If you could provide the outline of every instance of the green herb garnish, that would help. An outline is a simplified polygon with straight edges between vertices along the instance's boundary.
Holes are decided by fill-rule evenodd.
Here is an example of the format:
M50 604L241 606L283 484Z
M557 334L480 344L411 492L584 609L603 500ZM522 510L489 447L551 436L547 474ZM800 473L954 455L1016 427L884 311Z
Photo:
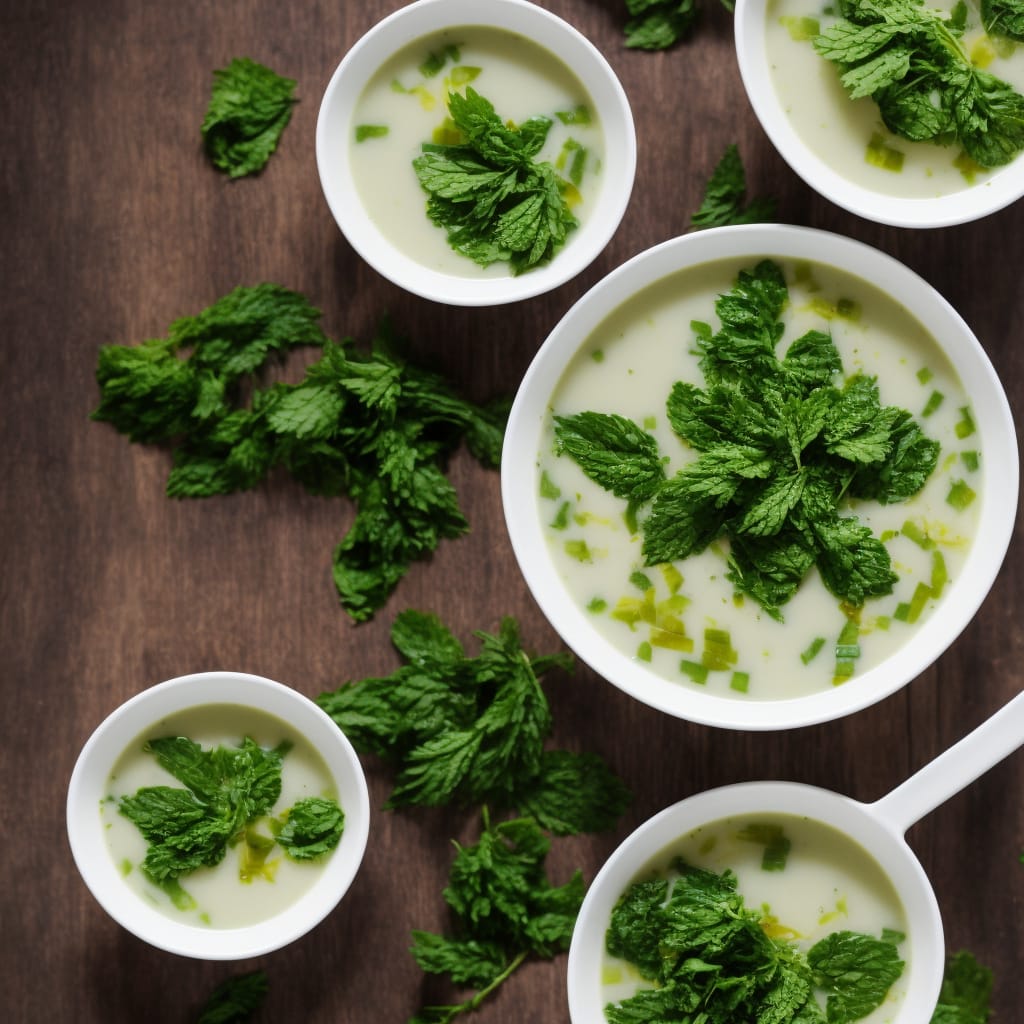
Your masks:
M560 835L610 828L628 801L628 792L599 757L543 748L552 727L550 708L539 679L552 669L572 667L570 655L530 657L522 650L516 621L505 618L498 634L476 633L482 647L477 657L467 657L461 644L436 616L409 610L396 617L390 639L408 662L391 676L351 682L316 699L341 728L359 751L379 754L394 763L398 774L388 807L458 803L488 804L533 818L543 828Z
M987 33L1018 41L1024 41L1024 0L981 0L981 17Z
M456 852L444 897L455 918L453 936L414 930L411 953L424 972L447 976L455 986L478 990L462 1004L425 1006L410 1024L446 1024L464 1012L475 1010L529 957L548 959L568 948L584 892L583 875L577 870L563 886L553 886L546 876L545 863L551 842L532 819L522 818L491 824L485 808L482 834L476 844L464 847L455 842Z
M256 173L262 170L277 147L280 138L291 117L292 107L297 101L294 96L295 82L248 58L235 58L227 67L215 71L211 98L201 129L205 150L215 167L235 178Z
M690 1020L718 1024L740 1021L770 1021L777 1024L849 1024L880 1006L893 982L901 975L904 966L893 942L854 932L835 932L816 944L804 956L794 944L769 936L762 927L762 915L745 907L731 870L718 874L676 860L671 864L680 877L637 882L624 893L613 910L605 941L610 954L624 959L657 987L641 989L636 995L604 1009L608 1024L634 1024L639 1021ZM814 990L828 994L828 1016L818 1006Z
M943 982L937 1007L931 1020L931 1024L987 1024L991 1014L990 1002L993 980L992 971L980 965L972 954L966 951L960 951L947 958Z
M856 517L839 515L840 503L848 498L897 503L918 492L938 461L939 443L927 438L907 410L881 406L875 379L859 373L837 384L843 366L830 336L814 329L792 342L781 359L774 353L784 330L779 318L789 296L781 266L768 260L741 272L733 289L714 304L722 326L716 334L707 323L693 322L705 388L677 381L667 399L667 415L674 432L700 455L668 479L656 440L631 421L616 414L592 412L554 418L556 451L570 455L593 481L627 502L628 509L649 511L640 523L643 556L648 567L684 559L726 536L730 542L728 579L776 619L812 565L817 565L826 588L851 607L860 607L865 599L890 593L897 578L884 545Z
M625 5L629 18L625 27L625 45L630 48L649 50L664 50L685 39L698 20L699 12L697 0L625 0ZM732 12L734 4L733 0L721 0L722 6Z
M232 977L221 983L211 994L198 1019L196 1024L239 1024L250 1019L255 1012L262 1006L269 988L268 980L265 971L258 970Z
M120 798L117 809L137 826L149 845L141 866L147 877L159 884L178 878L203 866L213 866L221 862L229 846L248 840L247 826L269 813L280 796L282 761L291 745L285 744L268 751L246 737L238 747L219 746L206 751L187 737L169 736L148 740L144 749L154 755L161 767L186 787L144 786L133 795ZM336 846L342 830L343 816L335 801L317 799L322 808L333 807L329 827L319 827L318 839L322 847L309 855L319 856ZM298 814L300 823L308 820L302 802L285 815ZM301 845L301 830L292 829L292 845Z
M758 198L747 202L747 188L745 172L738 148L734 143L727 148L708 181L700 208L692 217L691 228L704 228L735 224L744 224L771 221L775 214L776 205L774 199Z
M842 18L813 40L816 51L839 66L843 84L852 99L870 96L878 105L883 122L891 132L908 140L947 143L954 138L977 164L990 169L1010 162L1024 147L1024 98L1005 82L973 65L961 42L965 10L945 18L918 0L838 0L836 7Z
M333 800L322 797L309 797L299 801L283 815L284 823L275 836L277 842L291 859L299 861L315 860L334 849L339 843L344 827L344 814L340 806Z
M357 508L354 522L333 553L333 579L343 607L357 621L368 620L385 601L413 561L427 557L443 539L457 537L469 529L443 468L463 437L472 453L486 466L498 465L504 418L502 408L487 410L458 398L438 376L413 367L400 354L400 345L385 330L364 353L349 338L336 345L327 339L318 323L320 313L300 294L266 283L233 291L199 314L172 322L167 337L132 346L102 346L96 371L102 399L92 418L110 423L133 441L174 445L174 459L166 490L171 497L206 497L252 488L281 465L313 494L350 496ZM268 364L299 346L318 346L323 352L299 383L253 387Z
M550 260L578 223L563 195L564 184L552 164L535 160L545 142L553 121L546 117L534 117L513 128L503 122L489 101L468 86L464 96L454 91L447 96L450 119L465 141L455 145L424 143L422 155L413 160L414 170L427 196L427 213L433 223L445 230L451 247L482 266L506 260L515 274Z

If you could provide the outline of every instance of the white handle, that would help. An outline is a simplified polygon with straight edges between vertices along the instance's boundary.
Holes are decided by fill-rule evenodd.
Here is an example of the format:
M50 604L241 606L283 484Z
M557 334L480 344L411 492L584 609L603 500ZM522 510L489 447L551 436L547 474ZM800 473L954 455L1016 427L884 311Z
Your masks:
M987 720L888 794L869 806L870 810L903 834L911 826L1024 744L1024 691Z

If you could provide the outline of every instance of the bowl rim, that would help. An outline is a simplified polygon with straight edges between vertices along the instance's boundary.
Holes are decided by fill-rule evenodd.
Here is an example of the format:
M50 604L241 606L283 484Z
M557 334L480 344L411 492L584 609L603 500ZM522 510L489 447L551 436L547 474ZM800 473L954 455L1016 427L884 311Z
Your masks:
M817 154L795 130L772 84L766 50L764 25L768 0L736 0L734 34L738 65L745 92L762 128L781 157L805 183L825 198L847 211L874 222L904 228L937 228L957 225L983 218L999 211L1024 196L1024 153L996 171L984 182L946 195L920 198L896 196L865 187L844 177Z
M294 941L317 925L334 909L355 879L367 845L370 821L369 795L366 780L354 748L333 720L311 700L288 686L258 675L228 671L206 671L176 677L144 689L113 710L93 731L79 754L69 782L66 809L67 836L75 864L95 899L118 924L150 945L178 955L209 960L234 960L262 955ZM106 845L99 807L113 765L133 741L166 715L206 705L237 705L276 717L304 736L318 753L329 770L346 819L341 840L316 879L294 903L268 919L238 928L212 928L178 921L147 903L125 883Z
M426 299L455 306L491 306L523 300L550 291L577 276L600 255L618 228L630 200L636 169L636 131L628 98L615 72L603 54L573 25L529 0L487 0L485 23L478 0L416 0L380 20L347 51L331 76L320 103L315 136L316 161L322 192L339 229L359 256L382 276L409 292ZM481 277L445 273L423 266L393 244L379 229L361 204L349 161L351 120L364 86L382 63L403 46L449 27L467 28L477 26L502 29L531 38L575 74L600 114L605 140L600 187L593 209L550 262L522 274Z
M800 727L840 718L889 696L928 668L965 628L989 592L1002 563L1013 532L1018 493L1017 440L1008 401L985 350L955 309L922 277L891 256L860 241L818 229L775 224L756 224L708 229L667 240L633 257L587 291L553 328L526 371L511 408L501 459L501 485L504 516L513 550L528 587L550 624L577 656L602 677L641 702L679 718L713 726L754 731ZM724 259L768 257L832 265L895 296L943 348L972 401L972 411L987 466L999 468L984 474L978 533L987 543L972 545L965 568L943 599L907 642L882 663L843 686L796 698L761 700L719 696L657 675L603 637L571 596L546 555L547 543L537 510L538 454L550 396L576 352L600 323L637 292L686 267Z
M922 1020L932 1013L940 991L945 959L942 919L934 889L920 862L901 834L865 804L819 786L783 781L751 781L722 786L689 796L654 814L623 839L597 872L585 895L571 939L567 965L567 994L572 1024L593 1024L604 1019L600 979L600 964L608 922L617 899L640 874L683 836L702 826L733 817L767 814L791 815L814 820L844 834L876 862L893 884L905 912L911 954L908 958L907 989L897 1020ZM911 1011L924 1010L919 1016Z

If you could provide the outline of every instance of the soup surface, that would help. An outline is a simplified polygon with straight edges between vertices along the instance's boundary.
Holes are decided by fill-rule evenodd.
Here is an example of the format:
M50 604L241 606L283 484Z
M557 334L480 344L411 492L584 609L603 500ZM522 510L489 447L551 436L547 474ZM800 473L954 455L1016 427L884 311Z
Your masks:
M720 874L731 869L746 908L761 913L761 927L771 936L793 944L805 953L816 943L835 932L850 931L874 937L892 936L900 958L906 962L911 954L905 911L893 884L874 858L850 837L816 820L785 814L762 814L718 820L700 828L660 853L633 881L679 877L672 863L677 858L692 866ZM649 985L629 962L605 952L602 974L604 1003L618 1003ZM863 1024L882 1024L894 1018L906 991L907 970L891 987L884 1002L862 1020ZM785 845L780 867L776 847L781 840Z
M281 794L270 814L277 815L309 796L338 799L329 769L312 745L284 722L266 713L237 705L209 705L192 708L157 722L126 749L113 768L108 785L108 797L100 804L109 850L129 886L145 901L177 920L219 928L243 927L275 915L295 901L318 877L325 860L298 862L286 856L280 846L275 846L258 871L243 870L244 841L229 847L223 859L214 867L203 867L179 877L175 886L163 887L150 880L140 868L148 845L136 825L118 811L118 800L148 786L183 787L143 746L148 740L166 736L185 736L205 749L220 746L237 747L246 736L267 750L288 742L292 745L281 762ZM269 837L272 831L257 820L257 830Z
M981 168L963 154L960 146L910 141L891 133L883 124L877 106L869 96L851 101L841 82L838 66L815 52L812 40L818 26L822 31L837 21L833 5L817 0L767 0L765 45L775 89L796 131L808 147L839 174L861 186L888 195L915 198L932 198L974 187L982 187L994 172ZM1019 92L1024 92L1024 46L985 35L976 3L968 3L968 26L961 41L972 62L1013 86ZM954 5L953 0L928 0L927 7L949 13Z
M426 195L412 167L424 144L444 140L448 92L464 92L468 86L491 102L502 121L518 124L541 115L553 122L536 161L552 163L566 183L566 199L576 219L584 221L600 190L603 138L595 107L583 84L556 56L530 40L508 31L484 26L468 26L420 39L403 48L385 63L368 82L354 112L349 164L363 204L384 235L410 258L438 272L462 276L508 276L509 264L500 262L483 267L449 247L445 232L426 215Z
M926 330L901 305L871 285L830 266L781 263L790 293L777 355L808 330L830 334L847 377L858 372L876 378L882 404L904 408L940 447L937 466L915 497L891 504L844 498L839 516L855 515L885 546L898 579L890 595L866 599L859 611L847 608L826 588L813 567L776 619L749 597L739 597L727 577L729 545L724 537L684 560L648 567L642 552L643 508L633 522L626 502L592 481L569 454L556 454L554 419L589 411L625 416L655 439L669 479L698 454L670 428L665 402L675 381L704 386L690 321L705 321L716 331L715 298L731 289L739 271L758 262L729 260L691 267L665 278L625 302L587 338L554 388L538 454L538 508L552 559L569 593L611 643L667 679L738 699L774 700L797 697L839 685L856 685L856 677L895 651L941 599L963 566L977 523L982 462L969 401L955 371Z

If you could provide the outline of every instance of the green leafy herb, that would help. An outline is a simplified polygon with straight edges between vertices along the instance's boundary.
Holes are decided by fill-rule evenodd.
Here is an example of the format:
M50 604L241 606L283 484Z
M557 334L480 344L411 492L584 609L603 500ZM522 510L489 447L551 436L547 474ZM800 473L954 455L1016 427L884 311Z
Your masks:
M813 40L820 55L840 66L843 84L852 99L869 96L877 103L884 123L892 133L913 141L947 142L954 138L977 164L989 168L1008 164L1024 147L1024 98L1005 82L973 65L961 43L963 17L944 18L918 0L838 0L839 20Z
M991 1014L990 1003L993 980L992 971L980 965L972 954L966 951L959 951L947 959L938 1005L931 1020L931 1024L987 1024Z
M412 954L423 971L448 976L454 985L479 989L467 1000L459 1004L429 1006L422 1009L410 1024L446 1024L461 1014L475 1009L530 956L546 960L567 949L584 893L583 877L577 870L565 884L553 887L545 874L545 863L551 842L532 819L515 819L491 825L485 808L481 838L474 846L456 846L457 851L444 897L454 915L455 934L451 936L414 930Z
M294 96L295 82L248 58L235 58L227 67L215 71L211 98L201 129L205 149L214 166L235 178L256 173L262 170L277 147L280 138L290 119L293 105L297 102Z
M318 859L335 848L339 843L344 827L344 814L340 806L333 800L322 797L310 797L299 801L284 815L284 823L275 836L277 842L291 859L302 861Z
M747 202L747 189L745 172L738 148L734 143L727 148L708 181L700 209L693 215L691 226L698 229L735 224L743 224L770 221L774 217L776 205L774 199L758 198Z
M868 598L890 593L897 578L885 545L854 517L838 514L844 497L890 503L907 499L921 488L937 463L939 444L927 438L907 411L881 405L876 380L859 373L838 384L842 361L829 335L813 330L791 342L782 359L774 353L784 331L779 318L789 294L780 265L768 260L741 272L733 289L714 304L722 327L717 332L701 321L693 324L706 388L677 381L667 400L667 417L675 433L700 454L668 479L654 438L617 414L590 412L554 417L556 452L569 454L593 481L628 502L628 513L644 506L642 551L648 567L684 559L724 536L730 540L728 579L776 618L814 564L827 588L849 606L858 607Z
M233 291L196 316L175 320L166 337L133 346L106 345L100 349L97 373L102 398L92 418L110 423L133 441L174 445L174 458L166 489L171 497L205 497L253 488L275 467L284 466L310 493L349 496L358 509L350 531L333 551L333 577L343 607L357 621L367 620L385 601L413 561L427 557L443 539L457 537L469 529L443 468L462 438L479 461L494 468L499 462L505 412L503 406L479 407L456 396L440 377L412 366L400 355L400 345L384 330L363 353L350 338L336 344L328 340L319 325L319 313L301 294L266 283ZM298 346L320 346L322 354L297 384L254 385L270 361Z
M550 163L535 160L543 146L552 123L548 117L533 117L517 127L509 127L497 114L492 104L468 86L464 96L454 91L448 96L448 108L453 125L464 141L457 144L426 143L412 165L427 196L427 214L434 223L445 230L451 247L482 266L506 260L515 274L550 260L578 222L563 195L564 183Z
M134 823L149 844L141 868L154 883L165 885L199 868L219 864L230 846L245 842L240 873L247 878L262 866L275 841L249 828L260 818L270 814L281 793L281 767L290 744L267 750L246 736L238 747L219 746L206 750L185 736L167 736L146 741L145 750L155 756L161 767L186 787L158 786L142 787L133 795L120 798L117 809ZM344 816L336 802L322 797L301 801L285 814L278 842L294 859L315 859L335 848L340 838Z
M794 944L769 936L761 925L761 915L745 907L732 872L713 873L676 859L671 866L679 876L636 882L622 895L613 911L606 935L607 952L630 962L641 976L656 985L610 1006L604 1011L609 1024L629 1024L657 1020L688 1020L719 1024L740 1020L792 1024L844 1024L861 1018L881 1003L893 982L903 971L894 942L857 933L839 932L828 936L803 955ZM815 988L828 994L827 1018L816 1001Z
M529 657L522 649L516 622L505 618L497 635L476 633L482 647L477 657L467 657L460 643L435 615L409 610L395 618L391 640L408 662L390 676L347 683L334 692L321 694L316 700L361 752L375 753L395 762L398 776L387 806L486 803L530 816L543 828L560 835L611 828L629 799L625 787L598 756L543 749L552 726L550 709L539 678L553 668L569 669L572 659L563 655Z
M625 43L627 47L652 51L667 49L686 38L697 22L700 13L696 0L625 0L625 6L629 17L625 27ZM734 4L733 0L721 0L722 6L732 12Z
M232 977L219 985L211 994L207 1003L198 1017L197 1024L238 1024L249 1019L262 1005L268 991L268 980L264 970L256 970L248 973Z
M981 0L981 17L986 30L989 34L1024 42L1024 2L1020 0Z

